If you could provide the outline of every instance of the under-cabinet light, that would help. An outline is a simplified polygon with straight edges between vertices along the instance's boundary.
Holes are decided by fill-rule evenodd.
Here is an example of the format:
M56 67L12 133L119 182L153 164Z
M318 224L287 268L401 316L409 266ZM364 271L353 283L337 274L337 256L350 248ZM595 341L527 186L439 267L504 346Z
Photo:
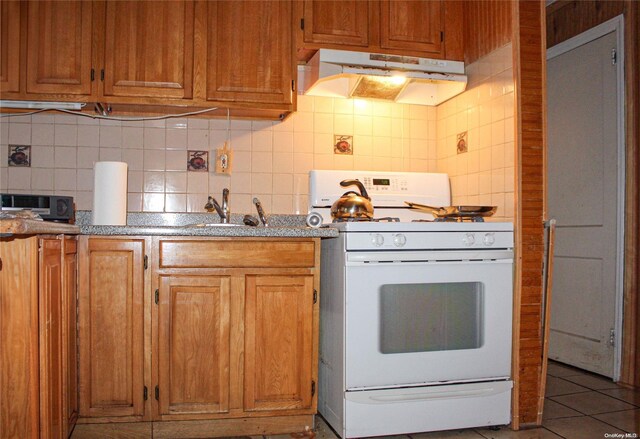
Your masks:
M0 100L0 108L32 109L57 109L80 110L86 105L84 103L66 102L55 102L33 101L22 101L4 100Z

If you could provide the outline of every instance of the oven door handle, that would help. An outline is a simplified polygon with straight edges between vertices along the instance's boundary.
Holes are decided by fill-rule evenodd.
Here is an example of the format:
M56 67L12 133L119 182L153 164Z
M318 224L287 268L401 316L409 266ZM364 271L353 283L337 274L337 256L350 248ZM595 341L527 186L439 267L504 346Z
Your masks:
M455 251L439 250L437 251L391 251L369 252L347 252L346 257L346 265L356 265L368 263L384 263L431 262L470 262L513 263L513 250L499 250Z

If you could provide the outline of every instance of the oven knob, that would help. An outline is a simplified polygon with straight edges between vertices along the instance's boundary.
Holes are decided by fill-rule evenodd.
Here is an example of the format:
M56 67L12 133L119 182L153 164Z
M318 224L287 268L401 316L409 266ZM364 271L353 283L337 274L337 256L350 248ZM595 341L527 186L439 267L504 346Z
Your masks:
M467 233L463 236L462 241L466 246L472 246L475 242L475 235L471 233Z
M398 247L403 247L406 243L407 240L405 235L403 234L395 234L394 237L393 241L395 246Z
M380 234L373 234L371 237L371 241L374 246L379 247L383 245L384 243L384 236Z
M484 235L483 242L484 244L488 246L490 246L494 244L495 242L495 237L493 233L487 233Z

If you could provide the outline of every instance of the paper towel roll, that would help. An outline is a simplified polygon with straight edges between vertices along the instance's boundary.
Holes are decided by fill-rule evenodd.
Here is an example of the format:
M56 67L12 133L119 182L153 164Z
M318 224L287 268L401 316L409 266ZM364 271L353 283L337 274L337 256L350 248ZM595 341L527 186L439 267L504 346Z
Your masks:
M106 161L102 162L95 162L94 168L93 225L126 225L127 213L127 163L121 162L113 162Z

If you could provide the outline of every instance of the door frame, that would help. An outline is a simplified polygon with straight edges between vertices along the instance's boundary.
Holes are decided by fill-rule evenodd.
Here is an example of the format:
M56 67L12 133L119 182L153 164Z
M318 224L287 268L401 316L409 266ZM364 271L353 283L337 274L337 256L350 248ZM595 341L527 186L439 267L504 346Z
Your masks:
M618 167L617 180L617 225L616 261L615 320L614 324L615 336L613 381L619 381L621 373L623 340L623 311L624 285L625 207L626 182L625 161L626 146L625 119L625 89L624 74L625 70L624 49L624 15L619 15L559 44L547 49L547 61L610 33L615 32L617 45L616 60L619 66L616 72L617 92L617 163Z

